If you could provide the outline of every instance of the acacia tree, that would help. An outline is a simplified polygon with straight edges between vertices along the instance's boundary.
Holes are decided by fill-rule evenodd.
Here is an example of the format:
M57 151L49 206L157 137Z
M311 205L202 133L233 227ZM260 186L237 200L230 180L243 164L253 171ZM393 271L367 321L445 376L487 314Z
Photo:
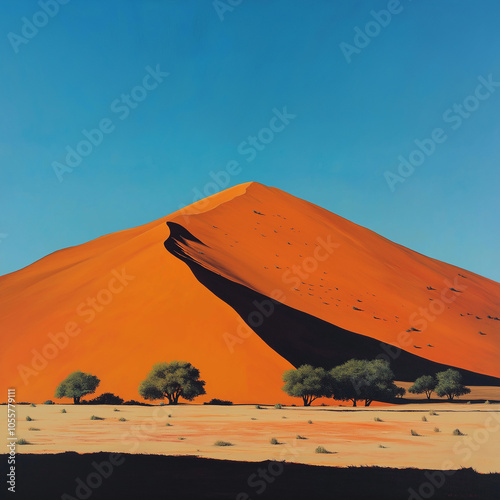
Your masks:
M343 364L333 368L330 372L333 395L334 399L353 402L353 406L357 406L357 402L364 400L365 406L369 406L373 400L385 400L392 399L401 392L394 383L394 375L387 361L380 359L376 359L372 361L352 359Z
M428 399L430 399L432 393L435 389L437 384L437 380L433 376L429 375L425 375L416 379L413 385L409 387L408 392L416 394L420 394L425 393Z
M402 387L398 387L396 388L395 397L398 398L403 398L406 393L406 390Z
M282 378L285 383L282 390L292 397L301 397L303 401L304 406L310 406L312 402L320 397L331 397L331 392L328 373L322 368L316 368L310 365L303 365L296 369L291 369L284 372Z
M435 390L436 394L440 397L446 396L450 401L457 397L471 392L470 388L467 387L462 384L462 376L457 370L449 369L445 371L437 373L437 384Z
M55 394L55 398L62 398L64 397L73 398L74 404L79 404L81 398L87 394L93 394L101 381L96 376L78 371L77 371L70 374L66 379L62 381L56 389Z
M199 379L200 374L199 370L186 361L173 361L169 363L163 362L155 364L145 380L140 383L139 390L139 394L147 400L154 400L167 398L170 404L177 404L180 397L190 401L200 395L206 394L205 389L205 381Z

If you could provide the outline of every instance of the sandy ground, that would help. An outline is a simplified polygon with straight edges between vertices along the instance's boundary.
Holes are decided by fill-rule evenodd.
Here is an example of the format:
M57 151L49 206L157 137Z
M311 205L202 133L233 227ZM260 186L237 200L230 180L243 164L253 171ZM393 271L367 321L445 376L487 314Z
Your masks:
M500 404L431 403L354 408L345 406L284 407L280 410L268 405L259 409L252 405L218 406L199 405L157 406L146 407L136 406L112 406L37 405L36 407L17 405L17 437L26 439L31 445L17 446L17 453L54 453L68 451L84 453L101 451L174 455L195 455L208 458L259 461L268 459L310 464L339 466L366 465L444 469L472 467L479 472L500 472ZM323 445L331 454L316 454L315 448ZM1 425L7 430L5 405L1 415ZM231 442L232 446L214 446L217 439ZM457 427L465 436L452 435ZM274 445L269 442L274 437L281 443ZM90 420L93 414L104 420ZM420 436L411 436L412 428ZM26 421L27 415L34 420Z

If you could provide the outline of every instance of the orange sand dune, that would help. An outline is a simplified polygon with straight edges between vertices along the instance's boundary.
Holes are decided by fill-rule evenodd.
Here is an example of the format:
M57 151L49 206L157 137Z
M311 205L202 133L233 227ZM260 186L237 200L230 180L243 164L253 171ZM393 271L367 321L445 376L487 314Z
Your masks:
M165 250L164 241L170 237L166 221L178 223L204 244L187 244L183 250L193 260L218 275L332 324L403 348L431 360L498 377L499 322L493 318L500 315L500 284L410 251L340 217L276 189L251 183L237 186L149 224L110 235L50 255L21 270L0 278L0 319L5 337L0 368L0 375L5 384L18 388L18 400L39 401L52 398L56 385L70 372L78 369L94 373L102 380L99 392L113 392L125 398L140 399L136 389L155 361L185 359L197 366L207 383L207 396L200 401L216 397L241 402L295 402L281 391L281 373L292 366L243 323L237 312L199 282L184 262ZM413 327L421 331L410 331L410 344L401 343L401 332Z
M475 274L417 253L390 241L371 231L277 189L253 183L247 187L246 193L204 214L173 219L205 244L194 244L184 249L188 256L206 268L267 296L272 296L294 308L351 331L361 333L437 362L458 366L465 369L499 377L500 321L494 318L500 315L500 284Z

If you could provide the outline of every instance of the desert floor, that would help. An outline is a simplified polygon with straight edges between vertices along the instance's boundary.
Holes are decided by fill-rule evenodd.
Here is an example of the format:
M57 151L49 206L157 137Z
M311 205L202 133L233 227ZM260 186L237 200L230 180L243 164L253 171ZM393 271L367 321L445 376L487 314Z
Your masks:
M269 405L258 408L253 405L218 406L189 404L173 406L152 406L36 405L17 405L17 437L26 439L30 444L17 447L17 453L57 453L71 450L79 453L106 452L175 455L194 455L207 458L253 461L274 460L328 466L373 465L401 468L457 469L461 467L472 467L479 472L500 472L500 404L460 403L422 403L368 407L333 406L291 407L275 408ZM314 453L319 445L327 449L329 454ZM6 411L2 411L0 421L6 430ZM215 446L217 440L228 441L232 446ZM452 435L457 427L464 436ZM271 437L277 439L279 444L270 444ZM93 414L103 420L90 420ZM411 435L413 429L419 436Z

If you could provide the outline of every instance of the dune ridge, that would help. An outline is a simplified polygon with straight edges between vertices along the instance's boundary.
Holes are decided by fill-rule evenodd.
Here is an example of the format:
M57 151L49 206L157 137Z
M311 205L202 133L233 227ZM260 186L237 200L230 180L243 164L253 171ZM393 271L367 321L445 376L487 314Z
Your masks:
M207 383L207 396L199 401L216 397L241 402L295 402L281 393L281 373L293 365L247 326L236 310L201 283L184 262L164 249L170 234L167 222L180 225L197 240L179 242L184 254L203 269L308 316L392 346L401 345L401 333L406 333L411 345L401 347L415 356L492 377L500 376L498 364L499 345L500 285L486 278L418 254L304 200L257 183L246 183L229 189L145 225L100 237L87 243L55 252L23 269L0 277L0 319L6 340L0 366L0 376L8 385L18 387L22 400L42 401L53 397L54 388L68 373L77 369L97 374L102 380L99 392L114 392L127 399L139 399L137 387L155 361L185 359L198 367ZM432 310L438 305L443 306L438 315ZM231 337L239 342L231 348Z

